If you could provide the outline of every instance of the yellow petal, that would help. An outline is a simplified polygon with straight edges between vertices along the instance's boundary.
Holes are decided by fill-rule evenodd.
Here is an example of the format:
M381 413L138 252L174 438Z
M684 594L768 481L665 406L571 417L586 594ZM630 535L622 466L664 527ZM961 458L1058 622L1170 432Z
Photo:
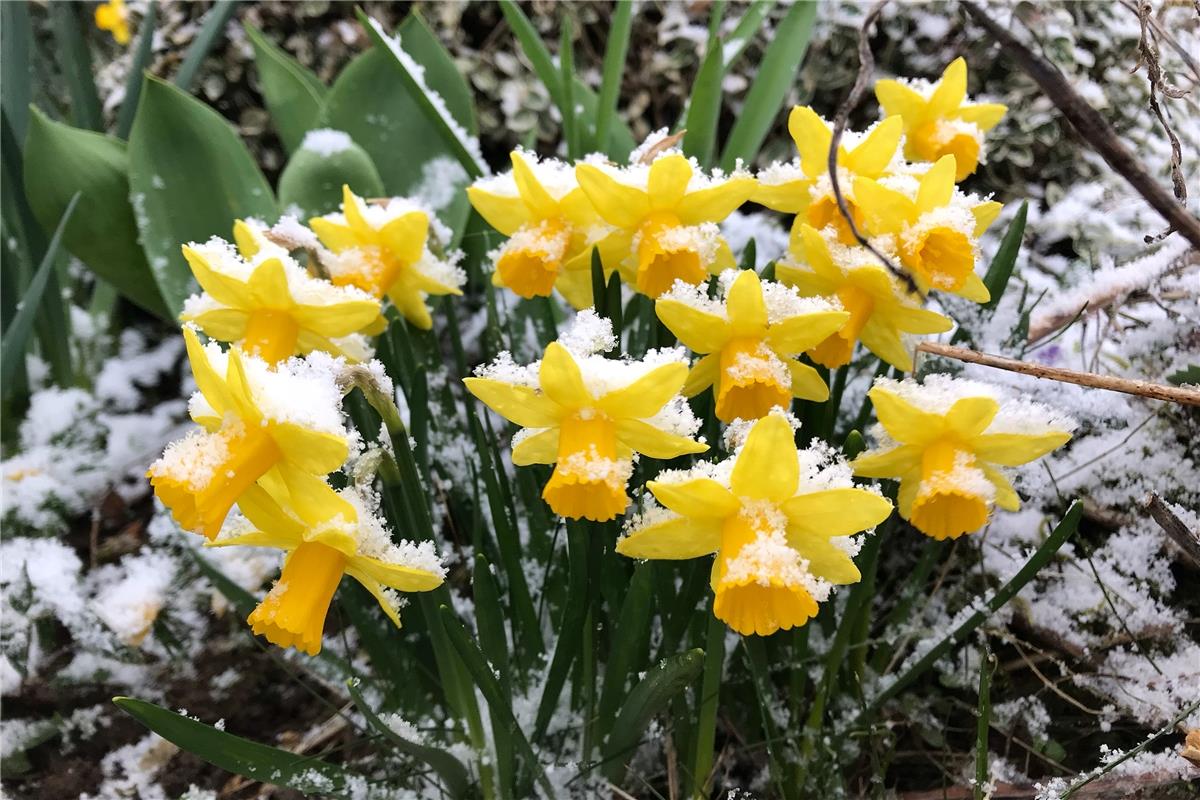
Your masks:
M293 423L272 423L271 428L271 435L288 461L299 469L316 474L323 475L340 468L348 456L348 444L345 438L336 434L313 430Z
M651 210L673 210L684 196L692 176L692 169L687 157L677 153L660 157L652 162L649 171L647 188Z
M1016 434L1012 433L984 434L975 438L968 444L980 460L1003 466L1018 466L1040 457L1060 447L1071 439L1071 434L1063 431L1053 431L1040 434Z
M708 450L708 445L679 435L669 433L641 420L627 419L615 422L615 431L618 444L622 444L637 452L653 458L668 459L682 455L700 453Z
M999 470L984 464L980 464L983 473L996 489L996 493L994 501L996 506L1006 511L1017 511L1020 507L1020 498L1009 479Z
M398 628L402 627L398 611L391 598L384 594L383 589L379 582L367 575L355 569L352 562L348 562L345 567L345 573L357 581L374 597L389 620Z
M250 259L256 255L261 245L259 235L245 220L235 220L233 228L233 235L236 246L243 258Z
M649 211L649 204L646 192L620 182L595 165L583 163L576 166L576 176L580 186L591 202L598 214L610 224L624 228L636 228L643 218Z
M815 369L794 359L784 359L788 368L791 381L790 388L792 395L797 398L817 402L825 402L829 397L829 388Z
M211 339L227 342L234 342L242 339L245 335L249 314L241 309L219 307L207 310L197 314L180 314L180 321L193 323L198 327Z
M351 227L320 217L316 217L309 220L309 225L316 234L324 246L336 253L341 251L358 247L362 244L358 235Z
M967 80L967 66L964 58L958 57L946 68L929 100L929 108L931 116L938 117L944 117L961 105L966 96Z
M809 107L796 106L790 113L788 124L789 131L798 148L803 170L810 178L816 178L828 172L828 157L833 133L823 120Z
M539 368L539 382L545 395L563 408L571 411L592 405L595 401L584 383L578 364L568 350L558 342L551 342L547 347Z
M921 486L920 475L920 467L914 471L900 476L900 483L897 495L897 508L902 518L911 519L913 505Z
M815 537L828 538L835 536L847 536L875 527L887 519L893 508L891 503L883 497L863 489L853 488L842 488L814 492L795 496L785 501L781 507L789 519L789 535L793 531Z
M663 323L686 347L697 353L714 353L720 350L729 339L731 334L731 324L724 318L679 301L671 299L660 299L655 301L656 314Z
M902 445L884 450L870 450L859 455L850 463L855 475L860 477L875 478L894 478L914 469L919 471L922 458L922 448L915 445Z
M971 272L965 277L964 284L954 293L967 299L977 303L987 303L990 299L990 292L977 273Z
M848 155L845 166L856 174L874 178L883 173L895 155L904 129L903 120L897 116L890 116L876 125L862 142Z
M904 372L910 372L913 368L913 354L903 340L898 329L890 327L874 314L859 334L859 340L863 346L892 366Z
M814 575L836 585L844 585L856 583L861 579L861 575L853 560L845 550L826 539L803 535L793 537L789 529L789 541L808 562L808 571Z
M580 269L572 269L565 267L560 273L554 286L575 310L581 310L593 305L592 286L590 272Z
M207 355L194 330L189 327L184 327L183 332L187 352L193 375L199 390L217 415L223 415L235 406L224 380L214 369L208 359Z
M897 303L891 307L876 311L876 315L881 315L886 317L892 325L907 333L928 334L947 332L953 327L953 321L938 312L905 303Z
M380 316L380 307L378 301L365 299L322 305L298 305L291 309L291 313L301 327L313 331L317 331L327 338L338 338L357 332L369 333L368 329Z
M513 151L510 157L512 165L513 178L522 201L537 218L544 218L554 216L558 214L558 204L550 194L540 183L523 156L517 151Z
M511 236L522 226L531 221L531 216L521 199L517 196L497 194L483 190L476 186L469 186L466 191L470 203L488 224L505 236Z
M737 456L730 480L732 492L741 497L761 498L781 502L792 496L796 491L799 479L799 466L792 428L785 419L777 415L770 415L757 421L751 429L744 445Z
M204 547L248 546L255 547L267 547L285 550L293 549L304 541L298 537L294 539L283 535L276 531L251 530L241 534L222 536L216 539L204 541Z
M342 210L348 224L360 238L374 239L374 229L365 216L365 205L362 199L353 193L349 186L344 184Z
M801 353L815 346L842 327L850 317L849 312L832 310L799 315L794 317L790 317L770 326L767 335L767 343L779 355L789 356Z
M557 461L560 433L560 428L554 427L524 437L512 447L512 461L515 466L528 466L534 464L553 464Z
M429 228L429 218L423 211L410 211L386 223L379 232L382 240L394 257L407 264L414 264L420 259L425 246Z
M1007 106L995 103L981 103L965 105L952 115L964 121L973 123L985 132L996 126L1007 111Z
M668 363L653 369L625 387L611 391L596 400L597 406L614 419L630 418L639 419L655 416L680 390L688 376L688 366L683 363Z
M248 287L259 308L278 309L287 309L292 303L285 269L281 260L277 258L269 258L258 265L248 280Z
M863 211L866 224L869 232L874 235L885 233L898 233L906 223L913 221L917 215L915 204L905 195L882 186L872 179L859 177L854 180L854 194L857 207Z
M387 294L400 313L408 323L421 330L432 330L432 318L430 312L420 291L415 287L403 285L403 282L399 281L388 290Z
M783 213L798 214L806 209L810 200L810 190L813 184L812 179L804 179L775 184L759 183L751 197L751 201Z
M290 544L269 545L292 550L303 540L304 528L303 523L283 510L278 501L262 486L256 484L248 488L237 501L237 505L244 516L259 529L271 532Z
M720 352L715 352L698 359L692 366L681 392L686 397L690 398L700 393L711 386L716 386L719 379L720 367Z
M757 183L753 178L742 176L734 177L714 186L687 193L678 204L675 212L683 225L696 225L706 222L720 222L749 199L756 191Z
M318 527L340 515L349 523L357 519L357 513L353 505L335 492L323 479L284 462L277 465L276 470L287 489L291 509L311 528Z
M223 305L233 307L243 307L249 299L246 285L212 267L204 255L188 245L183 245L182 252L192 272L202 289Z
M942 416L924 411L897 394L881 386L875 386L868 393L873 403L877 419L896 441L906 444L922 444L940 436L944 428L944 420Z
M248 425L255 425L259 423L261 415L254 401L242 359L242 350L237 347L231 347L228 354L225 382L228 392L228 397L231 403L230 408Z
M949 203L954 194L956 173L956 161L954 155L945 155L939 159L926 173L921 179L916 202L918 213L924 213L937 208L943 207Z
M628 557L643 559L680 560L702 557L716 551L720 547L721 526L718 521L700 518L677 517L664 520L650 526L639 528L619 540L616 545L617 552Z
M999 409L997 401L990 397L964 397L956 401L947 413L946 420L947 426L960 437L966 439L974 437L983 432L991 423Z
M357 555L350 558L348 566L383 585L404 592L420 592L435 589L443 583L443 578L437 574L426 570L390 563L371 557Z
M727 313L734 336L760 337L765 334L768 323L768 316L759 276L752 270L742 270L729 288L726 298Z
M973 232L976 237L981 236L994 221L999 214L1003 207L1001 203L993 201L986 201L975 206L972 210L972 212L976 220L976 224Z
M516 385L502 381L488 378L471 377L463 379L464 385L473 395L494 411L506 419L522 427L533 428L544 428L557 426L562 416L562 409L548 397L529 387Z
M723 519L738 512L741 504L726 487L711 478L699 478L682 482L661 481L653 480L646 484L659 502L668 509L685 516Z
M923 96L912 88L896 80L883 79L876 82L875 87L875 92L878 102L887 115L898 115L903 117L906 127L913 127L921 118L925 110L926 102Z

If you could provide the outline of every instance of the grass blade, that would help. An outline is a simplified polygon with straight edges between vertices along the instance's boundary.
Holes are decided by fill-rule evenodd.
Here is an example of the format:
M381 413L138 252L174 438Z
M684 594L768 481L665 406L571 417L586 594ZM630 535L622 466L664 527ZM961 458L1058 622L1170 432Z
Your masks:
M78 13L81 4L71 2L56 2L50 4L49 8L54 34L69 95L72 117L77 127L98 131L103 130L103 115L93 76L94 72L90 51L81 31Z
M990 294L990 298L982 307L987 310L993 310L999 304L1013 272L1026 224L1028 205L1027 199L1021 205L1004 236L989 266L984 278L984 283Z
M976 755L974 793L975 800L983 800L988 794L985 788L989 780L988 757L988 737L990 721L990 685L995 664L994 659L985 641L981 650L981 661L979 678L976 745Z
M217 0L206 16L196 37L192 42L187 51L173 82L176 86L185 91L190 91L206 56L223 34L227 23L236 9L238 0Z
M746 98L742 113L737 118L722 155L721 166L727 171L732 170L739 159L748 162L754 158L776 118L791 86L808 47L817 11L817 3L801 0L793 5L779 25L772 42L767 49Z
M81 195L76 193L69 202L54 232L40 265L22 299L20 306L3 336L3 341L0 345L0 384L7 390L16 374L18 366L24 363L27 341L48 286L57 285L57 281L51 281L61 245L63 235ZM61 302L61 298L52 298L53 302Z
M353 778L360 783L362 779L338 766L315 758L264 745L223 731L147 702L127 697L115 697L113 703L155 733L205 761L229 772L263 782L303 792L335 797L350 797L346 779Z
M137 45L126 81L124 97L116 121L115 135L122 140L127 139L132 128L143 83L143 73L150 60L157 16L157 3L150 0L140 24Z
M608 37L603 63L601 85L597 104L595 129L593 139L593 149L607 153L612 157L620 157L626 154L614 154L609 151L609 146L611 122L617 111L617 104L628 47L632 22L633 0L617 0Z
M559 54L560 68L560 95L563 105L561 109L563 138L566 144L568 157L573 159L579 156L579 125L580 119L575 112L574 90L574 60L571 18L564 15L562 19Z

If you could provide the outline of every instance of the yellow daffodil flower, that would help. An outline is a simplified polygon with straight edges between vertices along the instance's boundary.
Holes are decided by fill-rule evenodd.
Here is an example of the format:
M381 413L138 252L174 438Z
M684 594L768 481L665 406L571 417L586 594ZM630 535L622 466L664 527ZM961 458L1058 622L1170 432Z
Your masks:
M313 218L309 224L333 255L325 264L333 284L355 286L377 298L387 295L407 321L425 331L432 327L432 319L425 303L426 295L459 295L466 277L453 261L435 256L427 245L432 222L430 213L405 198L392 198L384 205L368 204L347 187L343 187L342 212Z
M218 547L239 545L278 548L288 553L279 580L247 619L254 633L283 648L292 647L312 655L319 653L326 614L337 586L345 574L355 579L374 596L389 619L399 628L399 600L394 590L406 592L430 591L442 584L445 572L430 543L393 542L387 530L355 489L345 489L338 493L339 503L327 505L319 522L314 524L283 508L289 502L255 485L244 493L238 504L245 518L231 517L218 538L206 544Z
M683 391L690 398L712 385L716 404L716 417L726 422L764 417L775 406L789 407L793 397L821 402L829 398L828 388L816 370L794 359L796 355L810 349L845 324L850 315L824 299L802 298L795 290L773 282L763 283L752 270L730 271L721 274L722 297L711 301L704 287L678 285L655 301L659 319L690 349L704 356L695 363Z
M601 218L619 230L612 234L608 245L622 257L617 266L624 281L641 293L655 299L679 280L696 285L734 265L733 253L715 225L750 198L756 184L753 178L743 173L704 175L690 160L676 151L659 155L649 166L640 164L624 168L587 162L576 165L578 183ZM611 271L613 265L605 263L605 269Z
M539 161L535 155L513 150L511 155L512 171L480 180L466 190L473 206L493 228L509 238L496 254L493 285L508 287L520 297L549 296L555 287L578 310L592 304L590 246L600 243L609 230L601 221L575 180L574 168L556 160Z
M266 362L233 348L223 354L216 344L201 345L193 329L183 329L190 363L198 389L188 406L194 420L204 428L168 445L162 456L147 471L156 494L183 528L214 538L230 509L255 482L266 482L291 495L293 507L307 519L319 519L332 492L320 477L340 467L348 455L348 445L340 408L341 393L328 364L296 360L272 369Z
M109 31L117 43L121 45L127 45L131 38L129 26L129 13L123 0L110 0L97 6L94 15L95 24L98 29Z
M831 127L810 108L797 106L789 115L789 130L799 151L799 166L777 166L759 175L760 185L751 199L774 210L797 214L818 230L834 224L841 243L852 244L857 241L837 206L828 172L828 158L832 137ZM838 174L839 186L851 215L861 232L863 215L855 190L855 177L877 178L887 173L895 161L902 133L902 122L898 119L886 119L864 134L846 132L838 149Z
M682 349L651 351L641 362L606 358L600 354L616 345L609 322L588 309L578 314L573 328L547 347L541 362L520 368L504 353L494 364L476 369L477 376L463 380L470 392L498 414L524 428L513 440L512 458L515 465L552 464L556 467L541 496L559 516L604 521L621 514L629 503L625 490L635 452L662 459L705 451L708 446L691 439L700 426L679 393L687 377L687 361Z
M754 422L740 449L724 462L699 464L691 470L663 472L646 486L663 508L653 507L631 522L616 549L626 556L644 559L689 559L717 553L711 575L714 614L741 635L765 635L799 626L817 613L819 602L828 598L833 586L857 582L861 577L852 559L856 544L845 538L878 525L891 514L892 504L875 492L853 487L849 471L843 463L829 463L828 451L796 449L792 426L778 411Z
M989 300L991 294L975 271L979 238L999 213L1002 204L991 201L980 201L957 190L955 186L955 157L947 154L915 180L904 175L888 182L859 177L855 181L855 192L865 216L867 232L873 237L890 236L901 261L923 291L933 288L957 294L981 304Z
M348 337L367 327L380 315L379 300L353 286L336 286L328 281L310 276L283 248L261 239L249 224L239 221L234 227L241 254L223 240L215 237L204 244L192 243L183 247L184 255L204 293L188 298L180 320L194 323L211 338L240 345L243 350L272 363L317 350L358 359L365 354L363 345Z
M844 325L807 352L813 361L831 369L850 363L856 341L860 341L874 354L898 369L912 371L912 348L905 344L904 335L938 333L950 330L954 325L949 318L920 306L920 297L915 296L868 251L860 246L845 246L836 241L831 228L825 235L802 223L793 228L790 252L796 262L782 261L776 265L776 276L782 283L795 287L804 297L837 297L848 316Z
M899 479L898 507L901 515L926 535L938 539L955 538L983 527L994 504L1005 510L1018 510L1019 498L1007 476L997 467L1013 467L1032 461L1068 442L1074 423L1049 408L1032 402L1004 400L991 386L935 374L922 383L878 379L869 393L879 422L874 432L880 446L860 455L851 463L857 476Z
M1003 104L966 102L967 68L965 60L959 57L950 64L936 83L894 80L879 80L874 88L878 100L886 115L900 117L903 121L906 157L915 160L934 162L946 155L954 155L956 162L956 181L961 181L976 171L981 156L984 134L1000 122L1008 108Z

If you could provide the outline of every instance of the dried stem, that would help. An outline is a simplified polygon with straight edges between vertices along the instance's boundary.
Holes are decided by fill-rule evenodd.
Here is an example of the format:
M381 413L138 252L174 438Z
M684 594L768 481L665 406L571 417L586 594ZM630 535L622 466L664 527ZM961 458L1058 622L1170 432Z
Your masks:
M1190 530L1187 526L1156 493L1151 492L1143 503L1146 509L1164 531L1196 565L1200 567L1200 540L1195 532Z
M1193 216L1163 187L1150 174L1118 137L1107 120L1078 94L1054 65L1032 51L972 2L965 0L961 4L971 18L988 32L1017 63L1041 88L1083 139L1089 143L1169 224L1195 246L1200 248L1200 220Z
M1108 390L1186 405L1200 406L1200 390L1156 384L1149 382L1053 367L1025 362L1000 356L992 355L961 347L930 342L923 342L917 346L917 352L924 352L957 360L1029 375L1037 378Z

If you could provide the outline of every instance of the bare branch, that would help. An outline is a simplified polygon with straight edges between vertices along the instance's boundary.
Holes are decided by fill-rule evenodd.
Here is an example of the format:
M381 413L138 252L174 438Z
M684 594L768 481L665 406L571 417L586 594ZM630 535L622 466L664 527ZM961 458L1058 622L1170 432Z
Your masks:
M1164 531L1196 565L1200 567L1200 540L1195 532L1190 530L1187 526L1156 493L1151 492L1143 503L1145 508Z

